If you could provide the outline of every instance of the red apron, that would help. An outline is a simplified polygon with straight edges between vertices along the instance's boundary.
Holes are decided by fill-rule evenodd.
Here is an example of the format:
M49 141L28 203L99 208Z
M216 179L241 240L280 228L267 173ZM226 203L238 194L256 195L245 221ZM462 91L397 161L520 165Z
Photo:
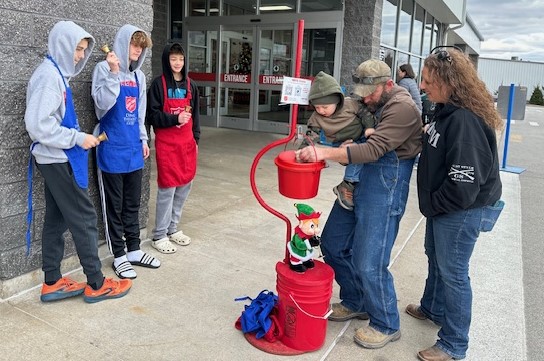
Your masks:
M178 125L166 128L154 128L158 182L159 188L168 188L181 186L187 184L193 180L196 174L197 158L197 146L193 135L192 128L192 118L183 126ZM190 82L187 77L187 94L185 98L169 98L164 76L162 76L162 80L164 99L163 111L170 114L178 114L184 110L186 106L190 106L190 102L192 98Z

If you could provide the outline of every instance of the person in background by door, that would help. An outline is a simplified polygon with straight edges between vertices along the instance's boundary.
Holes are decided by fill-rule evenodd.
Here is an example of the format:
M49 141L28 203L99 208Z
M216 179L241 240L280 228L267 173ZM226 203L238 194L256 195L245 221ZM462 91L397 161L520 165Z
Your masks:
M32 75L28 84L25 117L26 128L32 141L31 151L38 168L44 179L45 199L46 206L42 234L42 269L44 273L44 281L41 291L41 301L46 302L58 300L83 294L85 302L92 303L108 299L123 297L131 288L131 280L116 281L109 278L104 278L98 253L98 244L97 215L88 193L88 150L100 144L97 138L80 130L69 81L82 71L92 52L95 42L93 37L81 27L70 21L60 21L54 25L49 34L47 58L37 68ZM65 242L63 235L66 229L70 230L83 271L87 278L87 284L79 283L68 277L62 277L61 268Z
M445 361L465 358L468 346L472 304L472 292L469 274L470 259L480 232L491 231L504 205L500 198L502 193L495 130L502 127L502 120L495 108L493 100L469 58L460 51L447 47L440 47L425 60L422 76L421 88L436 105L434 116L423 137L423 145L417 177L418 194L420 211L426 218L426 228L424 246L428 261L428 275L420 304L409 304L405 311L413 317L422 320L428 319L441 326L434 346L418 352L419 359L426 361Z
M153 235L152 246L160 252L165 253L174 253L176 249L172 242L182 246L189 245L192 239L177 228L181 218L183 206L189 195L192 183L196 173L198 146L200 135L199 108L199 93L197 85L188 77L185 62L185 51L179 43L165 45L162 56L162 64L163 74L154 79L148 93L148 104L147 123L152 126L155 133L155 141L158 183L155 227L152 231Z
M397 81L398 85L403 87L408 90L408 91L421 114L422 110L422 103L421 98L420 91L416 82L415 81L415 74L413 70L411 65L408 63L400 66L397 72Z
M142 30L132 25L124 25L118 31L115 37L112 51L108 52L105 60L98 63L93 71L92 90L96 114L99 121L99 128L95 132L105 132L110 140L100 144L97 148L98 175L106 233L106 240L114 259L112 267L118 277L133 279L137 277L133 265L157 269L160 265L159 260L141 250L140 243L139 211L141 194L142 172L144 161L149 155L148 138L145 126L146 100L146 80L141 68L148 49L152 45L150 37Z

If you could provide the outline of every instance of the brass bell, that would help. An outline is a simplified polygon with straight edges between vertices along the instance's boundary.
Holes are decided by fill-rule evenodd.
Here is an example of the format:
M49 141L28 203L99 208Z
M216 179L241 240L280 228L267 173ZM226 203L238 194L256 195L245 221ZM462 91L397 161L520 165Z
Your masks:
M106 133L105 132L101 132L103 133L99 134L97 138L100 142L104 141L108 141L108 138Z
M106 54L107 54L111 51L108 44L104 44L100 49L102 51Z

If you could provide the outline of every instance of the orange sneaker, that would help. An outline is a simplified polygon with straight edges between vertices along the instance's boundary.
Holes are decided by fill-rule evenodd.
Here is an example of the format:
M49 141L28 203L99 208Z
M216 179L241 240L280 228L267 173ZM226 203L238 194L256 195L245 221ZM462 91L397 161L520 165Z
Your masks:
M42 302L47 302L59 300L80 295L83 293L86 285L86 283L79 283L67 277L62 277L64 278L59 279L55 284L50 286L44 283L42 285L41 294L40 298Z
M132 281L129 279L122 279L118 281L114 280L111 278L104 278L104 282L101 288L97 290L95 290L89 285L86 286L84 293L84 301L88 303L94 303L109 299L119 298L125 296L129 291L132 285Z

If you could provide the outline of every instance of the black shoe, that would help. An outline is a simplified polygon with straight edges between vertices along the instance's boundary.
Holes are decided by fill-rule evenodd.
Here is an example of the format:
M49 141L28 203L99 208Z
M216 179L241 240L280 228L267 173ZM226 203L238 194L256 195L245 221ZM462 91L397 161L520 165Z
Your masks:
M307 268L306 267L306 266L302 264L298 264L296 265L290 264L290 269L296 272L301 273L305 272Z
M308 269L314 268L315 266L315 264L313 260L309 260L304 262L303 261L303 266L304 266Z

